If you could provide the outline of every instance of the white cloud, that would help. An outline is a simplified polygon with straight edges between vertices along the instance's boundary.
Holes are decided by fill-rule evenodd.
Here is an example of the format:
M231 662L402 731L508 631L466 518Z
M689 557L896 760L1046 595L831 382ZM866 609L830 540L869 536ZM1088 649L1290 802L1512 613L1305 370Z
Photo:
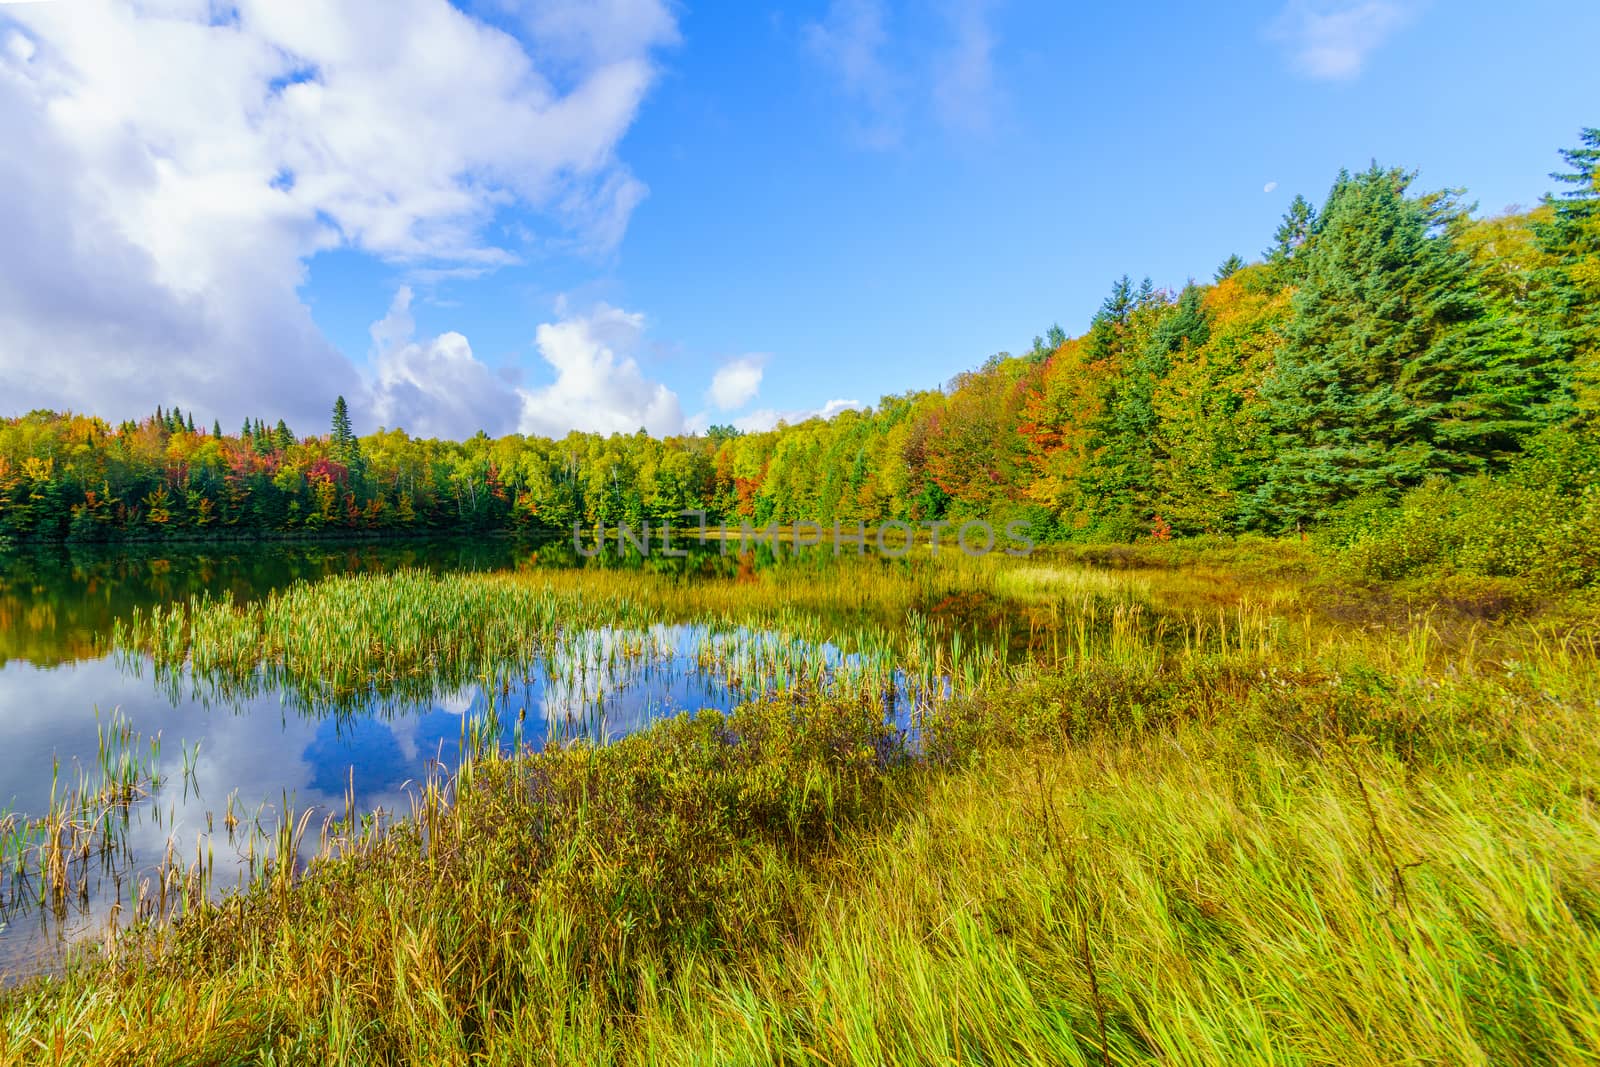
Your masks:
M116 418L172 403L231 420L243 414L321 421L333 393L359 393L359 373L321 336L299 294L308 259L320 250L343 246L425 270L484 270L516 260L516 252L485 240L486 223L510 206L535 210L570 242L598 250L614 247L645 190L614 154L656 72L651 51L677 37L665 0L607 0L631 21L612 29L585 0L540 3L520 40L440 0L237 0L220 19L209 0L80 0L71 4L8 4L0 22L0 250L0 368L8 409L44 405L87 409ZM467 366L459 347L404 353L390 369L392 386L433 371L452 375Z
M1308 77L1333 80L1349 79L1359 75L1369 55L1412 18L1414 13L1412 0L1290 0L1269 29L1270 36L1289 48L1294 63Z
M836 82L839 90L855 107L853 119L857 136L868 148L887 149L902 143L909 121L929 117L947 129L968 133L985 131L991 124L996 98L993 56L997 41L989 18L996 0L937 0L930 13L923 7L901 11L898 18L887 0L832 0L821 20L804 24L802 36L807 50Z
M780 422L792 425L814 418L829 419L846 410L858 410L864 407L859 401L846 399L832 399L819 408L781 411L774 409L760 409L732 421L735 428L747 432L759 432L772 429Z
M887 13L883 0L832 0L823 19L804 26L804 41L815 57L838 79L842 92L861 107L859 134L867 145L880 148L892 146L900 139L903 107L901 77L891 66L886 53L889 39L885 26Z
M36 53L36 47L33 41L26 36L18 32L7 33L5 40L6 50L15 61L24 64L30 61Z
M708 401L719 411L727 412L742 408L757 397L764 374L764 356L747 356L727 362L715 372L707 396Z
M1279 187L1279 183L1275 181L1269 181L1264 185L1263 190L1264 193L1269 194L1275 191Z
M993 62L995 38L989 19L992 0L947 0L942 9L950 34L949 44L935 64L934 99L939 115L947 126L971 132L986 131L991 123L995 92Z
M642 426L655 435L681 433L685 426L678 395L665 384L646 378L634 354L643 347L645 324L643 315L602 304L585 314L568 313L561 301L556 321L537 326L534 344L554 379L544 385L520 387L475 357L467 337L453 330L428 339L416 340L410 287L401 287L384 317L371 325L373 374L369 386L369 406L380 424L404 427L417 436L461 439L481 429L493 436L519 432L560 438L573 430L603 433L632 433Z
M644 316L602 304L586 315L567 315L558 322L537 327L536 344L542 358L555 373L555 380L547 386L522 390L521 430L525 433L559 437L574 429L603 433L632 433L642 426L655 436L683 432L684 422L678 396L666 385L646 379L632 353L639 348L644 332Z
M415 436L463 439L482 429L493 437L516 431L522 404L516 390L473 355L468 339L458 332L447 332L422 343L414 340L414 322L410 312L412 290L403 286L397 293L387 315L370 328L374 343L374 380L370 407L377 422L390 427L402 426Z
M489 6L521 19L532 34L542 58L554 58L581 65L631 59L662 43L678 41L677 25L669 10L656 0L589 0L583 3L550 3L545 0L490 0Z

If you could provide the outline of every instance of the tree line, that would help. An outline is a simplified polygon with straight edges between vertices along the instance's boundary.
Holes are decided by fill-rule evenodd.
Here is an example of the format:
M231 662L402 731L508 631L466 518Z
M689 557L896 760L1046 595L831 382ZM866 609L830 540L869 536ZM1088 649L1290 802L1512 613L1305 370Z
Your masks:
M569 531L573 525L643 524L699 509L716 522L1026 519L1041 537L1105 539L1304 530L1339 521L1353 510L1396 504L1407 492L1442 481L1501 476L1529 462L1581 493L1600 482L1590 467L1600 405L1600 130L1589 128L1563 157L1557 188L1534 209L1475 219L1460 190L1417 191L1412 172L1376 166L1338 176L1321 206L1297 197L1266 251L1252 263L1232 255L1208 281L1191 281L1176 293L1120 277L1081 336L1054 327L1022 355L999 354L940 389L884 397L875 407L748 434L726 427L658 440L647 435L418 439L397 428L357 437L341 397L325 432L301 435L280 420L248 419L236 434L175 408L115 426L93 416L39 411L0 420L0 538L32 540L398 531Z

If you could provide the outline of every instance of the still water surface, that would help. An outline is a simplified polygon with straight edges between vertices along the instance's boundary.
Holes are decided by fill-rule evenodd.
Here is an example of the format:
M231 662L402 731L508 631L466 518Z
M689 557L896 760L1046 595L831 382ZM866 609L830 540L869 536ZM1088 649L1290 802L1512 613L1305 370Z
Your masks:
M481 720L488 701L476 685L434 693L429 698L338 715L309 713L279 690L218 699L195 686L159 682L148 662L114 656L109 643L114 621L206 591L247 603L301 579L411 567L443 571L508 569L533 566L630 565L614 559L582 560L567 544L540 548L492 541L342 546L283 545L98 551L67 546L0 554L0 813L39 814L48 808L53 787L98 776L101 731L118 718L141 736L135 746L165 780L157 794L141 804L126 832L134 864L117 875L91 877L87 901L74 897L64 915L39 906L37 889L12 885L0 892L0 982L56 966L62 946L104 930L111 900L129 901L132 886L172 846L193 856L197 841L211 841L219 874L239 858L215 830L229 806L271 827L283 807L343 812L352 790L357 810L406 811L406 791L434 766L455 767L467 725ZM688 652L699 636L691 627L666 627L653 634L665 654L623 666L623 676L606 678L604 721L583 726L583 732L613 737L680 710L732 706L733 694L697 669ZM574 716L594 705L594 695L535 673L496 700L503 743L540 743L553 733L570 735ZM742 564L715 552L686 560L634 559L631 566L684 568L716 575Z

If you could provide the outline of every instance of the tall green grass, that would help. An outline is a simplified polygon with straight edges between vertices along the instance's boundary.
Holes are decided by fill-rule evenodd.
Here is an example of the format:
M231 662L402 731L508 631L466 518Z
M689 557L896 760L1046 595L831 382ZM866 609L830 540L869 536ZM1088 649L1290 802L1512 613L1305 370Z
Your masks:
M1441 614L1330 620L1308 599L1185 571L1102 576L1035 564L978 568L883 574L876 590L901 621L884 655L950 657L960 627L935 624L951 600L1001 603L1015 618L993 669L930 707L917 738L893 728L876 696L809 684L778 685L730 715L680 716L616 743L509 752L480 744L451 779L424 782L406 819L388 827L354 814L326 829L311 865L265 864L245 893L191 906L176 924L153 916L58 978L0 995L0 1060L70 1063L204 1062L1561 1064L1583 1062L1600 1043L1600 662L1589 630L1540 624L1460 624ZM194 664L196 647L279 652L287 670L341 656L351 671L424 667L429 617L458 592L484 613L455 619L467 642L530 632L489 618L509 605L570 596L552 640L616 621L626 593L630 625L715 616L702 653L734 670L817 672L821 645L764 638L723 654L716 638L775 614L770 591L517 576L474 587L411 585L416 604L356 585L296 590L281 604L345 611L307 646L273 615L202 605L129 644ZM825 640L831 607L857 603L859 573L841 572L838 591L795 580L787 631ZM240 645L195 641L209 626L249 628ZM311 830L303 818L282 828L278 856ZM842 616L865 633L874 625L867 610Z

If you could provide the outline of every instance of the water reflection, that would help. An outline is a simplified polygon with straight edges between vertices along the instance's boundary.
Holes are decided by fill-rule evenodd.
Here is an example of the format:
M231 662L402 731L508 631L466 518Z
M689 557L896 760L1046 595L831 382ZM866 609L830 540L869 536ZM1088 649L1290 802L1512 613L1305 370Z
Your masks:
M472 675L406 679L403 684L374 685L332 703L291 687L269 669L222 681L156 671L144 657L115 657L108 650L113 623L141 610L203 593L248 602L302 579L409 568L441 571L583 566L637 568L738 578L775 563L769 552L726 555L714 548L683 558L578 555L569 542L540 546L490 541L345 546L295 545L106 552L64 546L0 556L0 813L40 814L49 808L53 781L97 776L101 726L116 709L148 743L160 738L160 791L138 805L125 835L132 862L123 870L96 873L59 916L39 906L37 890L0 874L0 980L10 980L55 965L61 946L102 932L114 901L128 910L138 884L172 848L180 858L212 854L218 886L234 883L251 853L262 854L284 811L409 811L407 790L437 768L454 769L471 737L508 748L573 738L612 739L677 711L732 707L743 694L705 655L731 637L694 626L657 626L640 635L601 630L575 634L560 656L499 664ZM837 648L826 647L815 660L837 669L849 660ZM222 829L229 810L243 821L233 839Z
M230 884L229 865L242 874L246 856L265 847L284 807L342 814L351 797L358 811L407 809L406 790L436 767L456 767L469 736L489 730L504 749L581 736L607 740L641 727L659 716L706 707L729 708L737 695L696 668L688 652L699 637L686 626L659 633L656 655L559 678L537 668L514 684L452 686L415 702L388 701L357 714L317 711L284 689L234 690L227 701L173 700L170 688L153 684L148 663L136 671L107 657L42 671L17 662L0 668L0 692L6 693L6 712L0 715L0 811L38 813L47 810L57 774L63 783L96 776L100 726L115 706L147 744L159 735L162 750L153 768L165 781L155 796L137 806L125 839L135 863L119 877L92 875L87 901L74 900L65 922L52 922L34 901L13 899L0 934L0 972L14 977L53 963L53 948L103 929L108 907L119 898L131 912L130 894L171 846L181 858L212 851L220 885ZM230 843L220 829L229 810L261 832L252 846L246 835Z
M487 539L478 541L386 542L354 544L247 544L219 546L124 546L48 545L0 552L0 666L19 659L45 668L106 654L113 620L129 617L134 608L183 601L207 591L215 597L230 591L238 602L255 599L300 580L316 580L330 575L412 568L440 571L505 569L537 562L543 556L565 564L571 545L534 547L507 540Z

